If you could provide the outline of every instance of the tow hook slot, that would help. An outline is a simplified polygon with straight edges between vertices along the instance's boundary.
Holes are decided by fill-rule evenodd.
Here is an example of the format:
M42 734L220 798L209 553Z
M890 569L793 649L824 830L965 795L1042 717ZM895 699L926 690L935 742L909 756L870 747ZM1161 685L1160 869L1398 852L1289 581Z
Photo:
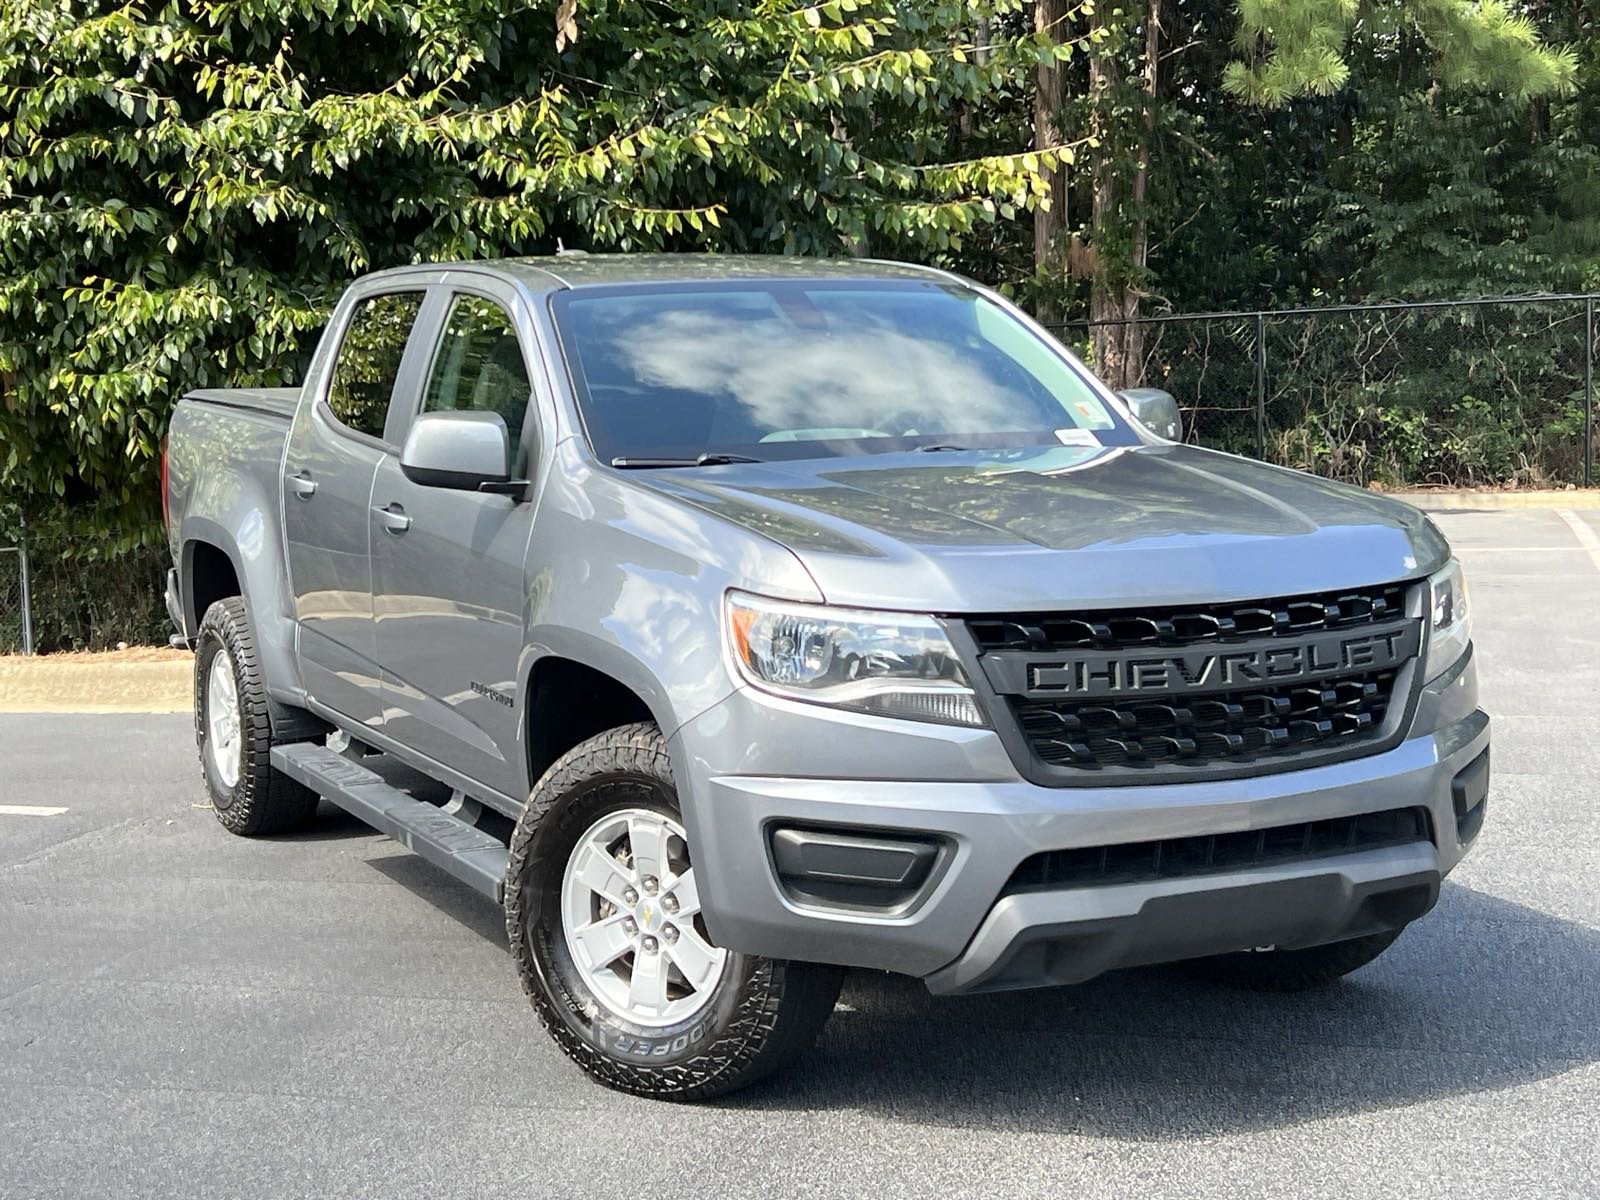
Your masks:
M1479 834L1486 812L1490 770L1490 749L1486 748L1466 767L1452 779L1451 789L1459 842L1464 845L1472 841Z

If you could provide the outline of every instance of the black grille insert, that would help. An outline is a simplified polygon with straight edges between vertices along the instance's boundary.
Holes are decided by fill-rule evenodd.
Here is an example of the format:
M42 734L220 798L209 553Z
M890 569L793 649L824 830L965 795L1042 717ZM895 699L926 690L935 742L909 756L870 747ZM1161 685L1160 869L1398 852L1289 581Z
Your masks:
M1002 894L1041 890L1055 890L1199 876L1324 858L1431 839L1431 824L1426 808L1413 807L1278 826L1257 830L1043 852L1025 859L1011 876Z
M1395 671L1308 684L1158 701L1146 699L1111 701L1053 702L1013 699L1013 706L1024 735L1036 755L1049 764L1072 767L1210 765L1221 761L1247 763L1263 758L1358 742L1381 730L1394 690Z
M1002 694L1035 761L1062 780L1067 772L1143 773L1152 770L1180 777L1208 770L1288 769L1331 756L1383 748L1404 662L1350 659L1348 669L1290 681L1239 678L1235 689L1210 692L1177 686L1118 687L1129 694L1066 693L1059 696L1040 694L1088 669L1103 674L1107 660L1094 654L1190 647L1224 658L1231 646L1256 654L1282 640L1289 655L1331 635L1382 636L1406 621L1408 582L1269 600L1097 612L984 615L966 619L967 628L987 666L992 685ZM1074 650L1086 656L1072 667Z

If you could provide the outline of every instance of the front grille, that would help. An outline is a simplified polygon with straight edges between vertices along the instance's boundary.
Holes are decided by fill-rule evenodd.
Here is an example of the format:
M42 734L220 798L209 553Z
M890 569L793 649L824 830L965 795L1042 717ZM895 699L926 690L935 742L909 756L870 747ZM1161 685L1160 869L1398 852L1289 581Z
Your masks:
M1229 833L1043 852L1025 859L1009 879L1003 894L1041 890L1100 886L1209 875L1257 867L1281 865L1432 839L1428 810L1414 807Z
M981 653L999 650L1061 651L1071 649L1126 649L1144 646L1187 646L1263 637L1289 637L1326 631L1352 629L1404 615L1406 584L1394 584L1371 588L1346 590L1285 599L1177 608L1116 610L1098 613L999 615L969 619L968 627Z
M1182 678L1178 665L1246 652L1277 655L1290 664L1305 646L1382 637L1406 624L1408 583L1260 601L1092 612L983 615L966 620L990 684L1005 698L1021 736L1022 748L1054 783L1076 773L1190 776L1206 771L1285 769L1367 746L1381 748L1407 654L1414 653L1416 637L1387 661L1320 661L1317 670L1277 682L1260 674L1196 682ZM1130 651L1141 663L1165 663L1154 683L1129 681L1126 671L1112 685L1084 682L1105 679L1109 660Z
M1395 672L1347 677L1317 685L1232 692L1174 702L1139 701L1070 703L1014 700L1015 715L1032 750L1046 763L1076 767L1177 765L1210 765L1222 760L1243 765L1269 757L1358 742L1380 730L1394 690Z

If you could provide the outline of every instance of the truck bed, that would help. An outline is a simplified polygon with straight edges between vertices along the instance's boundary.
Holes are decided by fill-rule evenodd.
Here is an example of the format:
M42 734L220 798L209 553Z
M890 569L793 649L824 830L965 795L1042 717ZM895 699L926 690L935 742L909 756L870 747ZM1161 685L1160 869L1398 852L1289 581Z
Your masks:
M296 410L301 393L298 387L274 388L218 388L193 390L185 395L184 400L215 406L256 411L291 420Z
M300 388L236 389L201 389L186 394L173 410L166 443L167 487L170 518L169 541L175 564L184 564L184 539L194 539L227 548L238 572L274 561L261 552L265 539L279 534L282 485L280 467ZM280 605L272 570L264 578L238 580L270 612ZM185 632L193 636L203 612L189 612ZM261 597L274 597L270 605Z

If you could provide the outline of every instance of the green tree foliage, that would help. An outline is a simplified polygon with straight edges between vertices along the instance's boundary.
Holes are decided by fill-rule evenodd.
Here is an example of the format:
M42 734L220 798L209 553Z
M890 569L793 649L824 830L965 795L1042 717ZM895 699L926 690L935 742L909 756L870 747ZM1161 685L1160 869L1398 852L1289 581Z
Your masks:
M352 274L397 263L554 249L555 240L594 249L714 249L836 253L863 248L919 258L958 253L975 229L1010 218L1041 194L1040 173L1071 159L1072 147L1013 145L969 153L948 113L985 108L1043 60L1069 59L1075 44L1031 32L1020 0L956 3L943 0L651 4L614 0L551 9L486 0L66 0L9 0L0 20L0 486L33 496L96 497L136 539L147 534L154 501L153 462L173 398L196 385L290 383L332 299Z
M1439 84L1436 52L1422 38L1356 30L1345 47L1350 82L1333 96L1304 96L1268 109L1246 109L1212 86L1169 99L1154 142L1148 306L1190 312L1591 290L1600 285L1600 92L1600 42L1593 12L1578 0L1530 7L1545 43L1569 48L1577 66L1572 90L1526 102ZM1266 454L1277 461L1361 482L1549 485L1583 480L1584 305L1576 302L1268 318ZM1144 377L1180 392L1207 442L1254 454L1255 324L1222 320L1172 323L1146 330ZM1229 67L1227 49L1208 42L1185 51L1189 70L1215 82Z
M615 0L8 0L0 4L0 545L25 510L37 529L70 515L60 546L110 562L120 549L157 543L154 457L174 399L194 386L293 384L333 299L353 274L397 263L554 249L697 249L880 254L935 262L1011 288L1039 310L1067 317L1600 286L1600 34L1592 0L688 0L668 5ZM1444 418L1372 414L1424 389L1486 398L1484 361L1522 382L1557 378L1530 337L1516 356L1483 338L1431 381L1389 370L1382 394L1327 391L1325 431L1284 429L1299 462L1364 477L1342 450L1359 426L1397 447L1428 443ZM1492 454L1428 459L1428 470L1508 478L1512 438ZM1520 425L1552 439L1570 425L1572 400L1558 395ZM1135 341L1115 347L1123 372L1136 372L1157 350ZM1404 475L1409 458L1373 476Z
M1345 148L1316 175L1306 175L1278 207L1301 232L1307 256L1316 259L1330 293L1429 298L1600 288L1600 80L1600 31L1582 5L1568 4L1542 13L1547 38L1565 44L1576 65L1573 88L1521 104L1476 92L1456 93L1430 86L1420 66L1365 45L1358 68L1366 82L1345 126L1336 131Z
M1334 96L1307 96L1267 110L1241 108L1213 86L1170 98L1153 149L1151 292L1155 308L1192 311L1587 290L1600 283L1600 91L1600 24L1585 0L1554 0L1532 10L1547 44L1564 46L1577 65L1570 90L1520 104L1493 93L1438 86L1433 49L1416 37L1398 39L1360 30L1346 47L1351 81ZM1230 60L1221 47L1196 45L1183 54L1202 79L1219 80Z
M1346 46L1353 31L1394 45L1414 36L1431 48L1435 77L1455 85L1493 91L1521 100L1569 89L1576 72L1576 59L1570 50L1545 47L1526 11L1499 0L1238 0L1239 25L1234 39L1245 60L1228 64L1221 83L1228 92L1260 105L1277 105L1302 94L1332 94L1351 78Z

